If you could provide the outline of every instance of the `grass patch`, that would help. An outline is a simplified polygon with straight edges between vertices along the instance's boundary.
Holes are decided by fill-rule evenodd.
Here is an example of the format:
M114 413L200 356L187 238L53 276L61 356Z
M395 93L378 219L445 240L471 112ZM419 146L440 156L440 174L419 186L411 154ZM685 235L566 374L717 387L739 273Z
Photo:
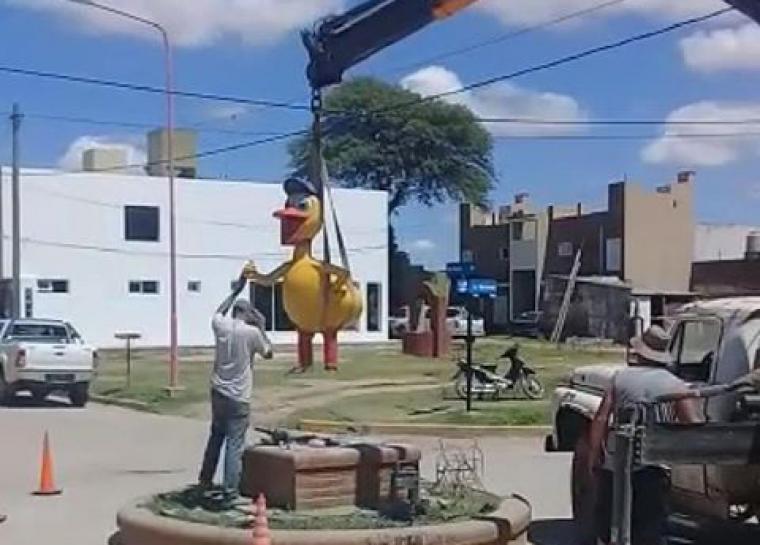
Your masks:
M545 401L509 400L497 402L475 400L475 412L464 413L463 402L455 398L451 389L451 378L455 370L454 359L464 353L461 345L454 347L451 359L433 360L402 355L398 343L379 346L347 346L342 348L340 370L336 373L327 373L318 365L306 375L287 375L296 360L292 350L280 350L273 361L257 361L255 366L254 395L255 410L262 410L284 399L292 410L282 418L282 423L293 424L302 418L336 420L348 422L429 422L436 423L502 425L538 424L546 422L549 404ZM204 407L209 398L209 378L213 354L211 350L184 350L180 358L180 382L184 389L170 398L164 390L168 380L167 353L163 351L133 350L131 385L127 387L124 351L104 351L92 392L108 399L137 401L154 413L199 416L198 407ZM547 394L576 367L586 364L622 362L622 352L601 348L559 348L546 342L524 341L521 345L523 355L545 383ZM478 340L473 355L476 361L495 361L511 341L498 337ZM501 361L500 371L507 365Z

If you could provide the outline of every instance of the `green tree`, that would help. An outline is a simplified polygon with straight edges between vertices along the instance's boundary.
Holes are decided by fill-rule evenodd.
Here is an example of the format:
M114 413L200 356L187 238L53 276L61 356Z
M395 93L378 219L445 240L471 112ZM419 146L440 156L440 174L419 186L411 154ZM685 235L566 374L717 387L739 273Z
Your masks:
M342 186L382 190L389 193L389 215L397 212L402 206L415 201L429 206L449 201L485 204L493 181L492 138L466 107L437 100L420 101L420 95L371 78L359 78L337 86L326 94L324 102L325 114L324 156L332 179ZM309 136L293 141L289 149L292 167L299 175L309 171L311 149Z

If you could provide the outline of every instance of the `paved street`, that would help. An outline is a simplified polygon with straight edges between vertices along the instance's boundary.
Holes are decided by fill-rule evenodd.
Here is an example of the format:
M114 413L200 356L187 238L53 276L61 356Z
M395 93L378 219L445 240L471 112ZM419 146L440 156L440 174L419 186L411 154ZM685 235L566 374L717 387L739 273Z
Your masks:
M9 515L8 521L0 526L0 542L4 545L20 545L52 543L59 545L104 545L115 529L114 518L117 509L132 498L193 482L207 427L202 421L158 416L92 404L83 411L64 406L0 408L0 511ZM486 482L493 491L505 494L513 491L531 499L537 517L557 518L568 515L567 457L542 454L539 440L509 440L492 438L480 441L486 456ZM42 436L46 429L50 431L54 452L57 483L65 491L60 497L40 498L30 494L37 484ZM425 470L430 476L434 463L435 440L414 438L425 450Z
M60 545L104 545L115 529L115 514L119 507L134 498L194 482L198 462L205 439L206 427L204 421L159 416L93 404L83 411L51 402L44 408L24 406L0 409L0 511L10 517L0 528L0 544L5 545L38 545L49 543ZM490 437L478 441L486 457L485 485L498 494L516 493L530 500L534 510L533 542L537 545L573 545L569 516L568 455L543 454L541 439L509 439ZM62 496L43 498L30 495L37 484L42 437L45 430L50 431L54 455L57 484L65 490ZM396 438L417 444L424 450L423 472L432 477L438 444L434 438ZM738 534L730 540L735 544L756 542L757 532L744 539ZM471 441L455 441L450 443L468 446Z

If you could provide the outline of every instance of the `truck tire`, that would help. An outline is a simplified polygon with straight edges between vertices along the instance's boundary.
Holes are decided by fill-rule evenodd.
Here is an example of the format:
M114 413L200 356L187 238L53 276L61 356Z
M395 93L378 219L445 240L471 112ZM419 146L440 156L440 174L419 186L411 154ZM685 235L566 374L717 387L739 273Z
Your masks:
M582 433L576 443L572 461L571 485L573 518L578 545L596 545L596 519L595 515L596 507L596 482L588 475L587 466L587 460L590 453L590 447L587 433Z
M69 397L73 405L80 408L85 407L89 399L89 383L78 383L73 386L72 387L69 392Z
M2 370L0 370L0 406L10 404L13 397L13 392L10 386L6 381Z

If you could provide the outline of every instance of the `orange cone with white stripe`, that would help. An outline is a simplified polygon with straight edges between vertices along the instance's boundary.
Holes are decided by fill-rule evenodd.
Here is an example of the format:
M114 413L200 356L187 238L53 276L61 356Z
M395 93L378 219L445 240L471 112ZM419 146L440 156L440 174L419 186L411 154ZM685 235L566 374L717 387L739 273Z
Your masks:
M253 545L271 545L271 534L269 528L267 514L266 500L264 495L260 494L255 503L256 507L255 514L255 518L253 530Z
M40 482L39 489L32 494L42 496L49 496L62 494L62 490L56 487L54 483L54 475L52 451L50 444L49 435L46 431L44 436L40 475Z

